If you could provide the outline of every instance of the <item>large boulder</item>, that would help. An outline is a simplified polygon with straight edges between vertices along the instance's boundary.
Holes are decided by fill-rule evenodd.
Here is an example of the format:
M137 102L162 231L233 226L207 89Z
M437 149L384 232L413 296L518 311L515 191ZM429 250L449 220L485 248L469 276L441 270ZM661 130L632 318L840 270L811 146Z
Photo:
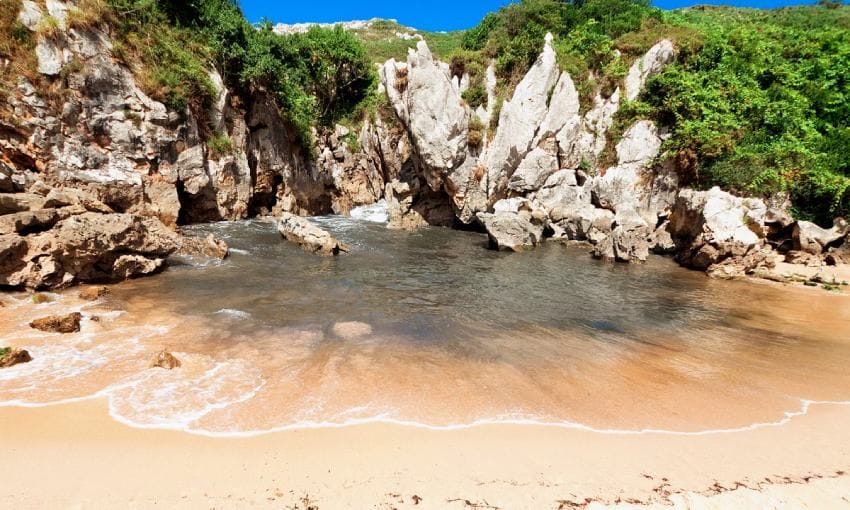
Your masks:
M478 213L477 217L488 233L490 248L502 251L520 251L538 245L543 241L546 224L546 213L529 200L522 198L500 200L495 204L493 213Z
M497 213L478 213L477 217L487 231L490 248L501 251L519 251L536 246L543 241L544 226L533 222L527 215L508 212L499 212Z
M0 285L33 288L50 288L63 287L83 282L114 281L153 273L161 268L165 258L177 248L177 236L156 219L124 214L104 214L76 211L81 213L62 219L53 228L23 236L16 233L0 236Z
M335 256L349 251L348 247L334 238L331 234L315 225L305 218L299 217L285 212L281 217L278 226L278 230L284 239L298 245L307 252L325 256Z
M792 233L793 249L815 255L821 254L833 245L837 244L850 233L850 224L841 217L834 222L834 226L830 229L825 229L813 223L805 221L799 221L794 225Z
M677 260L685 266L728 277L751 273L760 266L770 264L772 259L765 254L770 251L763 240L766 232L764 223L767 207L762 200L736 197L717 188L707 191L681 190L670 219L669 229L678 251ZM723 266L721 272L714 266Z

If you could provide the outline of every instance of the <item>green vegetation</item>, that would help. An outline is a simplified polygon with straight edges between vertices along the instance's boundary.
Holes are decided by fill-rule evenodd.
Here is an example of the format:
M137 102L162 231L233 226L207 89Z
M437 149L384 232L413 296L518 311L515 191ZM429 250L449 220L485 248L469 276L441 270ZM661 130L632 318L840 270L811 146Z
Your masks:
M4 358L10 354L11 352L11 348L7 347L2 347L4 348L0 348L0 359Z
M228 135L223 133L216 133L209 137L207 141L207 146L210 152L210 158L217 159L222 156L229 154L233 151L232 141Z
M436 57L446 60L460 47L463 32L450 32L444 33L415 31L390 20L376 20L367 28L354 31L358 39L362 42L370 60L374 63L382 64L392 58L399 60L405 60L409 49L415 49L418 42L417 38L405 39L396 34L402 34L419 35L427 41L429 48Z
M791 196L798 217L829 225L833 216L850 214L850 51L850 7L827 1L824 5L767 10L701 7L667 12L652 8L647 0L522 0L487 16L480 25L464 33L462 44L468 59L478 56L496 61L500 97L506 98L539 54L544 34L553 32L560 65L574 77L585 109L597 91L608 96L619 86L635 59L664 37L673 41L677 49L676 62L651 80L644 95L621 108L611 134L614 138L638 118L650 118L673 129L664 147L674 156L684 183L699 187L718 185L735 192L767 196L782 192ZM465 100L470 104L480 100L480 90L468 92Z
M374 73L363 46L350 34L340 29L313 28L305 34L281 36L274 33L269 22L256 28L247 22L237 4L231 0L196 0L185 2L170 0L108 0L112 10L111 24L118 27L116 53L127 62L138 62L135 72L145 91L177 111L189 108L202 119L216 92L207 70L214 65L229 87L245 93L260 86L273 93L283 112L296 129L303 146L311 147L311 127L329 125L349 115L370 92L374 82ZM207 138L215 135L206 131Z

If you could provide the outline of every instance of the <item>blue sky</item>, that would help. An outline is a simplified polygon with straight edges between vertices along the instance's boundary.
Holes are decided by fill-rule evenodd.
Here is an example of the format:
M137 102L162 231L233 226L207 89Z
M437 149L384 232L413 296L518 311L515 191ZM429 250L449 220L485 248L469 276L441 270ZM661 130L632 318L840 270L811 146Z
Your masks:
M319 0L272 1L268 0L240 0L243 10L250 21L254 22L266 18L274 22L292 23L303 22L327 22L375 18L373 17L398 19L402 24L430 31L465 29L476 25L486 13L497 9L501 6L510 3L510 0ZM663 8L673 8L692 5L700 3L723 4L757 7L772 7L810 3L802 0L735 0L719 1L655 0L656 5Z

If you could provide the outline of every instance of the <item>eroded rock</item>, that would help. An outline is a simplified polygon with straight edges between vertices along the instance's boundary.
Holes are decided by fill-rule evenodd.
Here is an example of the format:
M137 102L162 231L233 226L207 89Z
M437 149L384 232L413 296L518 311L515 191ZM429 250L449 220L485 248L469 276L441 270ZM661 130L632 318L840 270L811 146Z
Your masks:
M300 217L284 212L278 224L278 230L284 239L298 245L307 252L325 256L335 256L349 251L348 247L334 238L331 234L315 225L305 218Z

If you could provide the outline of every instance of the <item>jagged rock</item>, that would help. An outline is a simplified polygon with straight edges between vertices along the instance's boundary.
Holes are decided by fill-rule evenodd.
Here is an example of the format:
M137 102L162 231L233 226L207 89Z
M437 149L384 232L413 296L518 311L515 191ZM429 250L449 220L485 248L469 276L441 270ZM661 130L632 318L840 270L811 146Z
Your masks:
M558 227L564 231L567 239L578 241L587 241L595 245L608 238L613 231L615 219L614 213L608 210L597 208L588 203L583 203L576 206L568 206L555 208L550 214L550 218Z
M835 221L834 226L830 229L824 229L813 223L805 221L798 221L793 229L792 236L795 250L803 251L815 255L820 255L831 245L841 240L850 233L850 225L844 220L840 218Z
M32 361L32 358L28 351L22 349L12 348L5 349L0 349L0 368L9 368L16 365Z
M95 301L103 297L107 296L110 292L109 288L105 287L88 287L81 290L78 295L80 299L87 301Z
M825 255L824 259L827 264L828 265L832 266L844 264L850 264L850 238L849 236L839 248L830 248L829 252Z
M533 150L525 157L509 180L508 189L522 193L539 190L545 183L548 177L558 170L558 162L555 156L542 149L538 148Z
M658 130L654 122L646 120L642 120L635 123L624 133L620 141L616 146L616 150L619 166L632 165L645 165L657 157L660 152L662 141Z
M179 241L180 245L175 254L186 256L199 256L223 260L229 255L229 248L225 240L217 239L214 235L210 234L205 237L185 236L181 237Z
M80 323L82 318L82 314L76 312L65 316L51 316L35 320L30 323L30 327L40 331L66 334L71 333L75 333L80 331Z
M20 11L17 19L21 24L31 31L36 31L43 15L41 8L38 3L32 0L23 0L21 3L21 11Z
M102 280L111 281L152 273L161 268L165 258L177 248L176 235L155 219L121 214L102 214L86 212L61 221L53 228L47 231L22 237L15 235L0 236L0 284L33 288L51 288L67 286L77 283Z
M468 112L462 101L460 89L454 86L444 67L435 61L425 41L419 41L416 50L409 52L406 65L390 60L381 68L381 80L388 97L398 117L414 142L413 147L423 171L423 176L433 189L439 188L445 175L465 160L468 135Z
M307 252L325 256L335 256L349 251L348 247L334 238L330 233L316 226L306 219L285 212L281 217L278 225L278 229L281 235L288 241L298 245Z
M114 261L111 273L112 279L129 279L134 277L151 275L161 270L164 266L165 260L161 258L150 258L143 255L121 255Z
M670 219L670 231L678 250L677 260L685 266L703 270L710 270L712 266L719 264L727 266L713 272L717 275L727 277L733 274L750 273L761 265L771 263L771 259L766 255L770 250L764 246L764 220L767 208L763 201L756 199L743 199L722 191L718 187L701 193L687 189L681 191Z
M518 251L535 246L543 241L544 225L537 223L526 210L519 213L513 212L499 212L494 213L478 213L477 217L483 225L487 232L491 249L503 251Z
M513 171L525 157L531 149L532 142L540 126L549 111L548 104L549 95L556 83L560 75L555 52L551 45L552 35L547 34L543 52L517 87L510 101L504 103L500 115L499 126L486 160L488 176L488 196L495 196L506 186Z
M591 194L584 186L579 184L579 176L575 170L565 169L556 172L548 177L544 183L536 193L532 195L533 200L541 205L542 208L548 213L559 207L564 207L577 206L591 203Z
M168 370L172 370L176 368L180 368L182 366L182 362L172 354L164 349L154 355L149 365L149 368L159 368Z
M671 41L665 39L656 44L641 58L636 61L631 67L624 81L625 99L631 101L636 99L650 77L661 72L665 66L672 62L674 57L674 47Z

